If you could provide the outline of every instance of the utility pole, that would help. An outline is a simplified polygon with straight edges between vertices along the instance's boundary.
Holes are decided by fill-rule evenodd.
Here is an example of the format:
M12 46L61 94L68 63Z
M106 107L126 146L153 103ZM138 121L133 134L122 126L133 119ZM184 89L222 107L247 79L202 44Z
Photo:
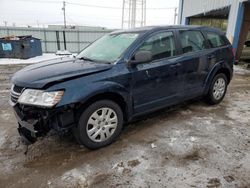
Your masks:
M131 19L131 23L130 28L135 28L136 24L136 10L137 0L132 0L132 8Z
M125 27L124 26L124 15L125 9L124 11L125 7L125 0L123 0L122 11L122 21L121 28Z
M7 21L3 21L5 26L6 28L7 26L8 21L7 23Z
M66 11L65 6L66 8L66 3L67 2L63 1L63 9L62 7L64 18L64 29L68 28L67 27L66 22ZM66 39L65 30L63 30L63 38L64 42L63 40L64 44L64 50L66 50L67 49L66 44Z
M40 27L39 22L37 19L37 27L39 28Z
M141 27L146 25L146 0L144 1L142 1L141 4Z
M177 6L174 10L174 26L176 24L177 16L178 15L177 12Z
M146 0L123 0L122 13L122 23L121 25L123 29L125 27L125 23L127 23L127 27L130 28L134 28L137 26L145 26L146 22Z
M67 2L63 1L63 9L62 7L64 18L64 28L66 28L67 27L66 22L66 11L65 6L66 8L66 3Z

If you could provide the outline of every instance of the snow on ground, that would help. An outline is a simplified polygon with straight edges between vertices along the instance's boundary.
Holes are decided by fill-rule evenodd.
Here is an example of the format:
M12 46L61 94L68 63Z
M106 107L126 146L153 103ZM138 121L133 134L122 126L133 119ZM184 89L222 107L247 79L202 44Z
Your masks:
M158 111L138 121L125 126L122 133L116 142L102 149L91 151L77 144L70 135L61 137L52 132L27 148L22 144L16 129L18 125L13 113L12 108L8 105L9 93L0 93L0 187L46 187L50 188L73 187L179 187L207 187L211 188L222 187L230 188L239 187L250 187L250 128L250 72L238 65L234 68L234 76L229 86L225 99L218 105L210 106L202 101L191 101L169 109ZM12 66L0 66L0 78L0 90L9 90L9 80L1 77L9 78L15 72L26 65L19 64Z
M240 75L250 74L248 73L250 73L250 69L247 69L246 66L234 66L234 72L235 72Z
M43 61L49 60L51 59L60 58L63 56L59 56L53 53L44 53L43 55L34 57L32 58L26 59L22 59L6 58L0 58L0 65L4 65L17 64L28 64L37 63Z

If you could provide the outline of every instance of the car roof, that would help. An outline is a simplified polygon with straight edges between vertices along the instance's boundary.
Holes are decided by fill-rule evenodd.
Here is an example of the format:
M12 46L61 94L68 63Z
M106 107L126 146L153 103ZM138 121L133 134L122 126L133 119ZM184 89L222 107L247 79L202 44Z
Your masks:
M111 33L111 34L128 33L143 33L153 31L163 30L170 29L175 29L179 30L184 29L201 29L209 31L211 31L219 33L224 33L219 29L205 26L191 25L168 25L166 26L150 26L140 27L132 29L117 30Z

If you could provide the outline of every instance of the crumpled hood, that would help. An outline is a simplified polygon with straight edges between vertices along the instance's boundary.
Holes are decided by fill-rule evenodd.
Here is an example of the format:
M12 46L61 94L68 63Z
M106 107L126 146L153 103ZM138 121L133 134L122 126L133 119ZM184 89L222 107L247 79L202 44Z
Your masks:
M37 88L42 88L47 84L53 82L58 82L72 78L87 75L98 72L104 71L109 69L113 66L110 64L98 63L76 59L74 58L67 57L63 58L59 58L41 62L26 67L15 73L12 79L12 83L16 85L24 87Z

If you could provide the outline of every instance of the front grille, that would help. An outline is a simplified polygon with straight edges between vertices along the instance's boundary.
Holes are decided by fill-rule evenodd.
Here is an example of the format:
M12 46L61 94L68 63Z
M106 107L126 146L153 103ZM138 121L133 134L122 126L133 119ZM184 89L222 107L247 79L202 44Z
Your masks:
M22 92L24 88L25 87L19 87L21 86L14 85L13 87L13 91L17 93L22 93Z
M11 91L10 96L11 94L10 98L11 102L15 104L17 103L18 99L20 96L24 88L23 87L19 87L19 86L14 85L11 87Z

